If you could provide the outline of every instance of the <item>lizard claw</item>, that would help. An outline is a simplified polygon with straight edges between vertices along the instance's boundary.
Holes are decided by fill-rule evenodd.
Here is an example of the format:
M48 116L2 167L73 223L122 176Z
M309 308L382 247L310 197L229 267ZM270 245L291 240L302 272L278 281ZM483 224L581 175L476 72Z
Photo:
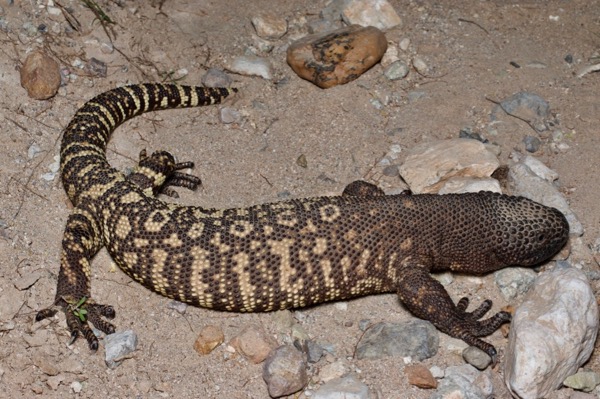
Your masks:
M46 309L39 311L36 315L35 321L40 321L56 314L59 309L64 311L68 328L69 329L71 338L68 345L73 344L80 334L85 337L91 351L97 351L99 344L97 338L89 324L90 322L99 330L107 334L111 334L115 332L115 326L102 318L113 319L116 314L113 307L108 305L96 304L89 298L82 302L79 301L75 304L70 304L64 299L60 300L58 304Z

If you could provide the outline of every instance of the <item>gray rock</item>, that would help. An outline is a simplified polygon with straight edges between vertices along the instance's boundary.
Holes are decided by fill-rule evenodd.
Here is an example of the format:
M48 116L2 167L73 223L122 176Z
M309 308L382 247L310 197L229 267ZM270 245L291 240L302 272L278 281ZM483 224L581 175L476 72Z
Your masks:
M273 76L272 67L270 63L267 59L256 56L248 56L239 56L234 59L230 67L231 71L242 75L255 76L259 76L269 81Z
M313 399L370 399L370 391L367 385L364 384L353 376L347 376L345 377L332 380L322 385L314 394Z
M466 362L480 370L484 370L491 364L492 360L489 355L488 355L483 351L476 347L470 346L465 349L462 354L463 358Z
M415 320L410 322L400 323L388 323L382 322L374 325L366 331L357 346L356 355L358 359L377 359L386 356L410 356L420 361L433 356L437 353L439 342L439 333L431 323L423 320Z
M340 378L346 375L350 370L349 366L344 359L339 359L334 362L327 364L320 369L319 375L319 379L324 382L328 382L335 379Z
M36 143L32 143L28 149L28 158L31 159L32 159L39 155L42 151L38 144Z
M527 155L519 159L522 163L529 167L534 174L543 179L549 182L552 182L557 180L559 176L558 173L549 168L542 162L538 159L529 155Z
M349 0L331 0L320 12L320 17L328 21L335 23L340 23L342 19L342 13L345 7Z
M566 378L563 383L566 386L573 389L582 391L587 392L591 392L594 388L600 384L600 374L595 372L587 371L583 371L572 375Z
M540 139L534 136L528 135L524 137L523 142L525 144L525 148L527 152L533 153L538 151L541 145L541 143Z
M519 92L501 101L499 105L494 108L491 115L492 120L496 120L499 113L505 112L529 122L529 123L536 131L541 132L548 130L548 124L547 120L550 116L550 105L543 98L533 93L523 92Z
M598 306L592 290L584 274L575 268L558 267L541 275L526 295L522 305L515 311L509 336L509 343L506 349L504 374L506 384L514 396L524 399L545 397L558 388L568 376L576 372L579 367L587 361L593 351L598 329Z
M569 223L571 235L580 236L583 234L583 227L569 206L566 200L563 196L553 184L536 175L527 165L519 161L510 167L508 177L509 184L513 195L520 195L548 206L555 207L563 213Z
M307 340L309 341L306 341L307 355L307 359L309 363L315 363L319 361L323 355L324 351L323 347L317 343L311 340Z
M344 6L342 13L342 19L349 25L357 24L363 26L373 26L379 29L387 29L395 27L402 24L402 20L391 5L387 0L346 0Z
M384 75L390 80L396 80L401 79L407 76L409 72L409 67L403 61L399 60L391 63L384 71Z
M273 350L266 359L263 369L263 378L267 384L269 395L275 398L292 394L304 388L308 382L307 367L306 359L302 353L292 346L284 345Z
M537 276L537 274L531 269L519 267L511 267L509 268L502 269L494 273L495 282L500 290L503 297L508 303L518 296L524 294L534 282Z
M201 80L202 84L206 87L213 87L211 88L220 87L228 87L232 84L232 80L229 75L222 71L215 68L211 68L202 76Z
M421 144L411 149L404 163L400 168L401 177L409 184L411 191L416 194L437 192L445 181L453 177L462 177L489 178L499 165L497 157L487 149L483 143L475 140L458 138L447 140L441 140Z
M241 122L242 118L242 117L241 113L237 110L233 108L229 107L223 107L220 111L220 119L222 123L226 124L237 123Z
M120 365L123 359L127 358L129 354L135 351L137 347L138 339L134 331L130 330L126 330L126 331L110 334L105 337L105 363L109 368L114 369Z
M494 397L493 392L493 386L490 377L485 373L480 372L471 365L465 364L466 365L448 367L445 372L445 377L441 380L436 392L429 399L451 399L455 398L476 399L490 399Z
M189 306L185 303L178 301L173 300L167 304L167 308L175 311L181 314L185 314L188 307Z

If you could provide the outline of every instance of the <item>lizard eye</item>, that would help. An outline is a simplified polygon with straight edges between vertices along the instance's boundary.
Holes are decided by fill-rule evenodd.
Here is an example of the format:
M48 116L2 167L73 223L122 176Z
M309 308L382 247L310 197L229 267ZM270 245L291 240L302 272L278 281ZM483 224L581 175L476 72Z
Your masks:
M540 234L539 236L538 234L538 242L543 242L545 240L545 236L544 234Z

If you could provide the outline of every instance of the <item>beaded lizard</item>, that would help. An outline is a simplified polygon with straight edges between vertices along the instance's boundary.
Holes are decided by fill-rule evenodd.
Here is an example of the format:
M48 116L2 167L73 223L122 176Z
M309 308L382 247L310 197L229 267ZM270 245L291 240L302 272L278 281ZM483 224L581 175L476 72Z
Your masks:
M297 199L242 208L221 210L171 204L156 198L159 193L175 195L169 186L182 186L193 190L201 182L198 178L178 171L192 166L191 162L177 163L169 152L141 153L139 164L131 175L126 176L109 165L105 154L107 143L112 133L122 122L145 112L162 109L216 104L237 90L157 84L144 84L121 87L98 95L79 109L65 130L61 146L61 175L64 187L75 208L67 221L62 244L61 264L54 305L37 313L36 320L41 320L63 309L73 341L82 332L92 350L97 350L98 341L87 322L108 334L115 331L114 326L103 319L113 319L116 311L110 306L98 304L90 296L90 261L103 245L121 269L144 286L162 295L197 306L227 311L258 312L300 307L377 293L396 292L404 305L414 314L433 323L439 330L479 348L494 357L496 352L493 346L479 338L490 334L511 317L508 312L500 312L485 320L479 320L492 306L488 299L472 312L467 312L468 301L465 297L455 305L444 288L429 273L446 270L471 274L482 274L511 265L535 265L555 254L567 242L569 227L563 213L527 199L488 192L440 195L386 195L374 185L359 181L349 184L341 196Z

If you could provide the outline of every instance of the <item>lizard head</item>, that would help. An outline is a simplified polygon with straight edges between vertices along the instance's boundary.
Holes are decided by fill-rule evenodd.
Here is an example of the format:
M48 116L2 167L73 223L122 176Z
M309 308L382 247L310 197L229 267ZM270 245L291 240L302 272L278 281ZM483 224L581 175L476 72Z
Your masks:
M497 211L498 218L494 238L494 252L498 260L506 265L516 265L529 266L538 264L548 259L557 253L568 241L569 233L569 225L564 215L557 208L548 207L523 197L503 196L498 196Z

